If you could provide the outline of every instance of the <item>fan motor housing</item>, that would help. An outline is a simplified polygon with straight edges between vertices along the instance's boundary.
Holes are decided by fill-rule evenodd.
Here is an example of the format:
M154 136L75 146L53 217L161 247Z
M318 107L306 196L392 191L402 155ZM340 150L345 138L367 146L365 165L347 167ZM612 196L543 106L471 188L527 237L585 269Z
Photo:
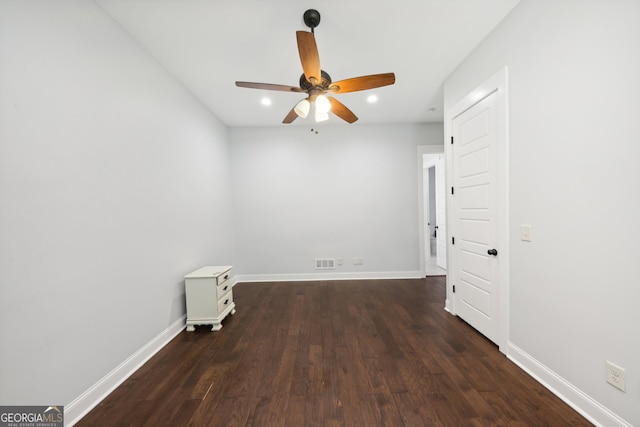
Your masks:
M323 70L321 70L321 82L315 86L319 86L325 89L328 88L332 81L329 74ZM314 87L312 83L307 80L305 74L303 73L300 78L299 82L299 86L306 91Z

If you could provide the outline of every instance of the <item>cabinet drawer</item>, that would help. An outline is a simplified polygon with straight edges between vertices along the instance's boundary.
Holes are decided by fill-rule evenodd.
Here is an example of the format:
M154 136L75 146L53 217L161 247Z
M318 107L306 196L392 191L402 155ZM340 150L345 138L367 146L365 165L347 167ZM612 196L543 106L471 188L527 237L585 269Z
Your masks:
M233 303L233 298L232 291L230 291L221 297L218 301L218 314L220 314Z
M218 277L217 282L218 286L220 286L222 285L230 279L231 275L231 270L229 270L225 272Z
M221 284L217 286L217 298L219 299L226 293L232 289L232 286L230 282L226 281L225 280L226 283Z

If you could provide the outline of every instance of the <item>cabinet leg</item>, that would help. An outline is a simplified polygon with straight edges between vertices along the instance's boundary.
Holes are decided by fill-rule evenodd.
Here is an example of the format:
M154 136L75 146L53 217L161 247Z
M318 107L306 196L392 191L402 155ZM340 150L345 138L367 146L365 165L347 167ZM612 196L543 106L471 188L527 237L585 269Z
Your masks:
M193 325L187 325L186 330L186 331L191 332L195 331L195 326Z
M230 314L233 315L236 313L236 309L235 308L231 310Z

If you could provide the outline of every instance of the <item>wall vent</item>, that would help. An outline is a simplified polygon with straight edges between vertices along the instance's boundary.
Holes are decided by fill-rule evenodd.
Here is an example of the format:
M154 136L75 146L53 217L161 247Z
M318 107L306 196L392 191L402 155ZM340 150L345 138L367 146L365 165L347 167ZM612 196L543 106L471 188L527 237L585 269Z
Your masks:
M322 270L335 269L335 259L333 258L316 258L315 261L315 269L318 270Z

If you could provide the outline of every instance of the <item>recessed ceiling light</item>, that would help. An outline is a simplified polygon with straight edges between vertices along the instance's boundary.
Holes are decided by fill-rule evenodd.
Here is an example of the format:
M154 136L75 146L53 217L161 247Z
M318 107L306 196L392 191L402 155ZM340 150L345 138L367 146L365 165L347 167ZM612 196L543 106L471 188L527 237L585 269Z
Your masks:
M264 97L266 98L262 98L261 103L262 105L267 106L271 105L272 103L271 99Z
M372 103L374 103L378 101L378 99L377 95L372 95L374 94L367 96L367 102Z

